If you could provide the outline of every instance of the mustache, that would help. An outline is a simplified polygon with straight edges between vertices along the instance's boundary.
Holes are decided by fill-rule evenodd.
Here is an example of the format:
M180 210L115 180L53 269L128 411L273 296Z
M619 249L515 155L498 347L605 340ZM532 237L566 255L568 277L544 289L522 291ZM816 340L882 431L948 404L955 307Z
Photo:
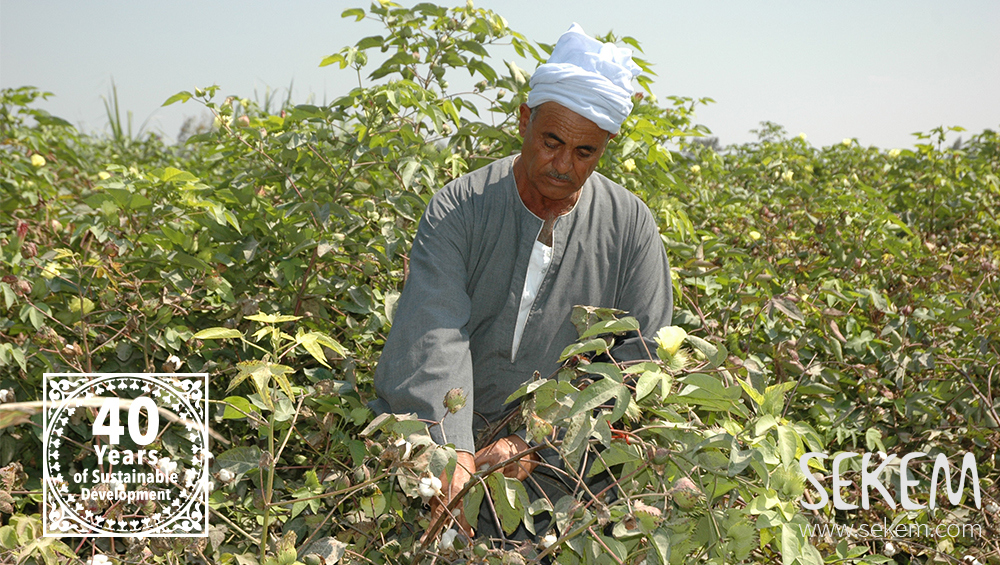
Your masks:
M552 178L563 181L570 181L571 179L568 174L561 174L552 170L551 172L546 173L546 175Z

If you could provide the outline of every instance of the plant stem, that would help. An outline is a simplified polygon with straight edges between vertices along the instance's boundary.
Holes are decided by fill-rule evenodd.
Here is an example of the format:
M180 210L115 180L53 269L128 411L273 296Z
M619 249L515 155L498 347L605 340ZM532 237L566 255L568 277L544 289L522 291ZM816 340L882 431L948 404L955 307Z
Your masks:
M267 479L266 486L262 484L264 500L263 502L264 510L261 538L260 537L259 561L263 563L266 553L267 541L270 513L270 504L273 488L273 484L275 469L275 463L273 456L275 449L274 440L274 433L275 415L272 410L268 420L268 453L272 455L272 459L267 472Z

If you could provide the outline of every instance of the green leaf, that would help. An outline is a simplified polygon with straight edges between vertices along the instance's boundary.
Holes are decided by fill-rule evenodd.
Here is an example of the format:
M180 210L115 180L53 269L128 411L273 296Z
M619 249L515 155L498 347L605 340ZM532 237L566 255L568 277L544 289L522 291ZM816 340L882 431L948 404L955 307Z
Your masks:
M579 338L581 341L590 337L610 333L616 334L639 330L639 323L635 318L627 317L616 320L609 320L596 323L587 329Z
M758 407L764 400L764 396L752 386L752 384L742 379L737 379L737 381L746 393Z
M779 454L783 465L789 466L796 462L795 456L797 448L797 434L791 427L784 425L777 426L778 448Z
M213 327L198 332L192 337L196 339L228 339L230 338L241 339L245 336L239 330L221 327Z
M69 311L81 316L91 313L95 306L94 302L88 298L84 297L83 299L74 296L67 301L67 308Z
M579 366L579 370L586 373L600 375L613 380L619 383L623 383L623 376L621 371L616 365L609 363L592 363Z
M873 426L867 429L865 436L865 440L868 450L873 451L877 450L883 452L887 451L884 444L883 444L881 431Z
M166 167L159 176L163 182L174 182L197 181L198 179L191 173L177 169L173 167Z
M186 103L191 97L192 99L192 94L186 91L182 91L170 97L163 103L161 107L169 106L179 101L182 103Z
M527 500L527 495L524 485L518 480L505 477L502 473L495 472L490 474L486 481L489 487L493 501L501 522L502 527L507 534L512 534L521 522Z
M362 39L355 46L360 50L365 50L374 47L381 47L385 43L385 39L381 35L369 36Z
M481 507L481 504L485 494L485 490L481 484L475 484L465 496L463 500L463 510L466 518L470 524L478 523L478 519Z
M421 163L416 159L411 159L404 161L399 171L400 177L404 187L408 189L411 187L413 178L417 170L419 170Z
M347 64L344 56L340 54L334 54L324 58L319 65L319 67L323 67L328 66L335 63L339 63L341 69L346 68Z
M283 315L276 315L261 313L259 314L245 316L245 319L270 324L278 324L292 321L296 321L302 318L301 316Z
M666 375L660 371L644 371L640 377L636 385L635 400L641 401L660 385L662 380Z
M223 469L227 469L237 475L247 472L258 467L262 452L257 446L245 446L233 448L224 452L216 457L216 463Z
M669 531L662 527L653 531L648 537L655 551L660 563L666 564L670 562L670 536Z
M570 418L581 413L587 413L608 401L618 395L623 388L627 389L624 385L609 378L603 378L595 382L582 391L577 398L572 410L568 416Z
M561 451L569 467L573 468L577 468L584 453L587 449L588 445L588 440L594 430L596 422L595 418L586 412L582 412L572 417L568 418L570 421L566 428Z
M20 544L16 535L14 528L8 525L0 526L0 545L6 549L13 549L19 547Z
M343 357L347 358L350 357L350 353L342 344L325 334L316 333L316 339L319 344L332 350Z
M679 392L666 398L665 402L680 402L700 405L706 409L716 411L731 411L746 417L747 409L738 402L743 390L738 386L726 387L716 378L707 374L695 373L676 379L684 385Z
M277 383L279 387L289 399L294 399L295 396L287 376L295 371L292 367L274 363L269 363L269 369L271 376Z
M802 313L794 302L787 298L779 296L774 296L769 302L771 306L797 322L804 323L805 319Z
M223 415L223 419L240 419L248 417L248 414L259 413L259 409L252 405L246 397L238 396L229 396L223 400L227 405Z
M296 342L301 345L318 361L324 366L329 368L331 366L327 363L325 354L322 347L318 342L318 334L311 332L307 334L300 334L296 336Z
M598 354L607 353L609 350L609 344L605 339L599 338L595 338L582 343L575 343L568 346L564 349L560 356L559 361L564 361L575 355L592 352L597 352Z
M638 463L642 461L642 458L634 452L631 446L627 447L620 442L612 443L610 448L604 451L596 458L587 475L589 477L594 476L611 467L627 463Z
M26 411L12 410L0 407L0 430L8 427L15 426L31 422L30 413Z
M263 362L249 373L249 377L265 406L270 410L274 411L274 404L269 386L272 375L269 362Z
M608 422L613 423L618 421L625 413L632 399L631 393L628 387L621 385L617 392L614 407L608 419Z
M362 20L365 16L365 11L360 8L353 8L343 11L340 17L344 18L355 17L356 21Z
M8 283L0 283L0 289L2 289L6 308L10 308L16 301L16 296L13 290Z
M725 361L728 356L728 351L721 343L717 346L699 337L688 334L685 340L696 349L704 354L709 363L710 367L715 368L721 366Z

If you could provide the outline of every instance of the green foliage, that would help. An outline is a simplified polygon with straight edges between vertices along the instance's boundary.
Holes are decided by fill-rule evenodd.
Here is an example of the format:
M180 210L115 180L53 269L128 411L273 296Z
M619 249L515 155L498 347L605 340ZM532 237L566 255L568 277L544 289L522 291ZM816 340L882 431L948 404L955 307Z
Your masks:
M404 562L431 561L514 562L514 553L479 544L424 548L418 539L432 525L422 504L429 479L454 466L455 450L433 444L423 422L402 415L373 418L371 375L394 314L417 221L433 192L455 177L519 150L515 120L531 71L495 59L491 49L509 46L521 57L540 62L550 47L530 42L490 10L378 2L343 17L378 21L384 31L334 53L319 63L357 75L358 86L325 106L257 104L211 86L170 96L164 104L201 104L215 115L214 127L170 147L153 137L133 138L111 104L112 137L90 137L31 105L48 95L28 87L0 92L0 400L39 401L42 372L204 371L210 373L216 451L209 540L86 541L74 554L115 553L115 559L219 563ZM810 496L797 462L805 451L975 454L986 501L997 501L998 353L1000 346L1000 136L988 130L953 148L944 147L945 127L918 136L916 148L889 152L851 142L820 149L765 123L758 142L716 150L696 138L709 132L692 120L699 101L674 96L661 106L645 77L632 114L604 156L599 170L644 198L658 219L674 273L677 329L659 335L656 363L586 362L609 349L613 334L636 330L634 319L609 309L581 308L573 316L582 337L564 350L565 370L533 379L516 393L529 439L554 446L571 470L588 461L590 475L610 471L617 495L530 501L522 483L493 472L469 487L462 506L473 516L492 504L507 531L550 511L558 529L535 532L544 543L524 548L523 561L552 556L560 563L799 561L878 562L884 546L871 540L807 538L801 525L830 522L979 523L985 537L900 540L898 554L930 562L971 553L984 562L997 551L995 519L970 505L906 512L879 502L866 511L802 513L801 501ZM0 530L0 560L59 563L75 552L60 541L39 537L41 454L37 417L29 404L5 411L0 403L0 499L8 516ZM917 493L929 492L929 477L919 475Z

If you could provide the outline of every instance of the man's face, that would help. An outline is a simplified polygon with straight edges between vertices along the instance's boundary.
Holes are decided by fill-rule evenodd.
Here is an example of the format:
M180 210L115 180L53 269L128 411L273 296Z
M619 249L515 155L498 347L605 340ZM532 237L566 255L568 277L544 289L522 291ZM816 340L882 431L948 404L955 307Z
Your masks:
M574 204L579 190L595 169L612 135L599 127L592 121L554 102L546 102L537 107L535 117L531 118L531 110L525 103L520 106L519 131L524 140L517 168L522 168L518 177L519 189L530 210L533 203L540 202L550 206L569 197Z

